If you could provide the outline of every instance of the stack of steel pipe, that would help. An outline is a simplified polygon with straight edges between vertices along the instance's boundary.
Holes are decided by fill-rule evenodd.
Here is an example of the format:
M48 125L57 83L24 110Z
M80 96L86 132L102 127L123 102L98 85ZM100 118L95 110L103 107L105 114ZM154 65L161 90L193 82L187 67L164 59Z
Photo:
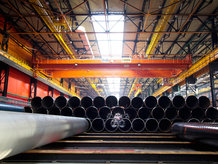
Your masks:
M80 100L78 97L74 96L67 100L64 96L60 96L55 99L49 96L43 98L37 97L33 98L31 102L32 108L26 107L25 111L28 112L47 114L71 116L87 118L90 122L92 131L97 132L107 131L108 132L131 132L129 131L138 132L169 132L173 123L182 122L213 122L217 120L218 116L218 110L215 108L210 106L210 100L205 96L201 96L198 98L195 96L188 96L186 99L182 96L178 95L174 96L171 101L167 96L162 96L157 99L153 96L147 96L144 100L139 97L135 97L132 99L126 96L119 97L119 101L115 96L112 95L105 98L98 96L93 99L87 96L84 97Z

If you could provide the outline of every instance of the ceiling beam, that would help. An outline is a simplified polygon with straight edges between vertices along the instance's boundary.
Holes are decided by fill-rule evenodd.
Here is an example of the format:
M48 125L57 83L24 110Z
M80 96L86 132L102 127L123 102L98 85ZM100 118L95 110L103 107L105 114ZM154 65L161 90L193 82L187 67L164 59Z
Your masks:
M102 32L93 32L89 31L91 32L86 32L87 36L89 34L105 34L109 33L114 34L118 34L122 33L127 34L138 34L136 33L145 34L167 34L165 33L172 34L188 34L199 33L197 34L206 33L211 33L211 31L179 31L181 32L177 31L133 31L117 32L106 32L108 31ZM8 32L11 34L29 35L31 34L38 35L56 34L82 34L85 32L81 32L74 31L70 32Z
M141 14L143 13L124 13L121 15L127 16L142 16L146 15L157 16L168 15L181 17L186 16L190 15L189 14L183 13L172 13L168 14L154 13L147 14L149 13ZM71 14L67 14L67 16L74 16L78 17L91 16L104 15L104 13L80 13L76 14L72 13ZM209 13L204 13L200 14L201 13L197 14L193 14L193 16L205 17L212 16L218 16L218 14L214 13L215 14ZM37 15L29 14L23 14L24 17L37 17ZM110 13L109 11L108 15L120 15L122 14L120 12L116 13L117 12L112 12ZM49 15L48 13L48 15L42 14L38 15L41 16L49 16ZM11 15L11 17L15 17L15 18L19 16L17 15ZM56 13L54 14L59 15L59 13ZM55 15L51 15L50 16L54 16ZM34 5L36 4L31 3ZM37 6L39 7L40 6L36 5ZM47 8L46 10L48 10ZM52 12L54 12L53 10Z
M24 18L21 12L20 14L20 11L11 3L13 2L7 1L9 5L19 16L19 17L23 18L22 19L25 23L33 32L33 33L37 33L36 29L35 29L25 17ZM55 56L58 56L56 52L54 50L46 41L39 33L38 35L40 39L51 51Z

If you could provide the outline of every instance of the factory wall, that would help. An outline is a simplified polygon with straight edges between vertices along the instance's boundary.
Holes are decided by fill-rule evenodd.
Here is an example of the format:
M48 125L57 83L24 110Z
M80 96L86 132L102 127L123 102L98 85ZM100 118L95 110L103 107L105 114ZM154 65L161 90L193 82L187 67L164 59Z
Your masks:
M31 77L18 70L14 68L10 67L9 70L8 84L7 93L7 97L10 98L11 98L24 101L28 101L30 96L30 83ZM38 96L43 97L48 95L49 89L48 85L45 84L39 81L37 81L37 85L36 96ZM53 94L53 95L55 98L60 95L60 92L54 89Z
M7 92L7 97L13 98L17 99L26 100L29 98L30 86L30 77L27 75L11 67L9 69L8 86Z

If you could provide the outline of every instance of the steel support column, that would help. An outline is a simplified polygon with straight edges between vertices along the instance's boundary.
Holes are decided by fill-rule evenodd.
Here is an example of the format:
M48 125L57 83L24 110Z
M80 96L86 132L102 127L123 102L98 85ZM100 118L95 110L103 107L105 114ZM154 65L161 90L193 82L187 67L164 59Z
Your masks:
M218 42L218 38L216 28L217 28L215 24L215 17L213 17L212 20L212 31L211 35L212 41L212 47L214 50L217 46Z
M30 100L35 97L36 97L37 89L37 79L36 79L32 77L31 76L30 83L30 88L29 97L30 99L28 100Z
M71 82L69 82L68 85L68 90L71 90Z
M5 19L4 24L4 28L1 32L3 36L1 44L1 48L2 50L7 52L8 48L9 34L6 32L8 31L7 28L7 22L8 24L7 19Z
M64 79L62 77L60 80L60 86L64 87L63 86Z
M188 97L188 85L187 78L185 79L186 89L186 97Z
M7 64L0 62L0 94L1 92L3 97L4 95L6 98L7 94L8 84L9 70L9 66Z
M217 79L215 74L217 73L218 69L217 64L218 66L218 60L215 61L209 64L210 81L211 93L212 102L212 106L215 107L217 106L216 99L217 89L215 87L214 81Z
M54 97L53 96L54 90L55 89L49 86L48 89L48 96Z

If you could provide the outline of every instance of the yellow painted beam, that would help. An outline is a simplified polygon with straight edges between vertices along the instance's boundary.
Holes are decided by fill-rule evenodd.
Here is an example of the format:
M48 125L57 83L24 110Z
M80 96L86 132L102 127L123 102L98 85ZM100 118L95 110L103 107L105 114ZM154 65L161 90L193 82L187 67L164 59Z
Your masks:
M129 93L128 96L129 97L130 97L132 92L134 89L136 83L138 82L138 78L135 78Z
M165 28L171 16L172 15L166 15L168 14L173 13L174 10L176 6L175 2L178 2L178 0L171 0L169 4L171 5L165 9L167 10L162 12L164 13L162 14L167 14L162 16L161 15L160 21L158 23L157 27L155 28L155 32L163 31ZM152 53L158 42L162 34L160 33L154 33L151 39L150 45L149 43L146 53L150 59L150 54ZM131 89L129 95L131 95L132 90ZM134 87L135 83L134 85L131 87ZM175 5L172 5L173 4ZM138 82L138 79L137 80Z
M180 0L171 0L169 4L170 6L165 9L165 11L163 11L163 14L166 14L161 16L160 20L157 25L155 29L155 32L159 32L164 30L165 29L167 24L169 20L172 15L166 15L168 14L173 13L175 8L177 4L174 2L178 2ZM152 53L156 46L159 40L162 35L161 33L154 33L151 39L151 41L149 45L148 46L146 53L146 56L147 54L149 58L151 53Z
M32 74L33 76L34 72L31 66L30 66L25 62L18 59L5 52L0 50L0 55L3 56L13 62L17 64L18 66L23 68L33 73ZM67 89L61 86L56 82L53 80L49 79L44 75L46 74L39 71L37 71L35 75L38 77L40 77L44 79L52 84L58 88L59 88L64 91L68 93L69 95L78 96L80 96L75 93L76 92L71 92Z
M198 91L198 94L202 94L201 93L210 91L212 89L209 87L205 88L203 88ZM216 84L218 84L218 80L217 80L213 82Z
M141 86L140 86L134 95L135 98L140 92L141 94Z
M187 77L188 77L193 74L207 66L209 63L217 59L218 57L218 48L216 48L216 49L209 53L205 55L194 64L186 71L185 71L178 76L177 78L173 79L172 79L168 82L172 83L172 86L163 86L152 95L156 97L158 96L169 89L173 86L183 81Z
M70 58L76 59L73 53L65 42L62 36L60 35L62 34L58 34L59 31L57 29L55 25L50 16L41 16L41 17L47 26L51 31L51 32L55 32L55 34L53 34L64 49L66 51ZM33 3L37 4L38 5L33 5L34 9L40 14L38 15L48 15L46 10L42 8L43 6L39 0L29 0ZM97 89L90 83L90 84L97 93L98 93ZM57 31L57 35L56 33ZM39 6L41 7L38 7Z
M95 90L99 97L100 95L101 97L101 95L98 90L95 84L92 82L91 81L88 77L87 80L90 84L94 90Z
M58 41L67 53L71 59L72 58L75 59L74 55L73 54L73 53L65 42L62 36L60 35L62 34L55 34L58 32L59 32L54 24L54 23L51 18L47 13L47 12L43 7L43 6L39 0L30 0L30 2L34 3L37 5L33 5L33 7L37 12L40 15L44 15L42 16L41 17L47 26L51 31L51 32L55 32L56 33L54 34L53 34ZM49 16L46 16L47 15Z

